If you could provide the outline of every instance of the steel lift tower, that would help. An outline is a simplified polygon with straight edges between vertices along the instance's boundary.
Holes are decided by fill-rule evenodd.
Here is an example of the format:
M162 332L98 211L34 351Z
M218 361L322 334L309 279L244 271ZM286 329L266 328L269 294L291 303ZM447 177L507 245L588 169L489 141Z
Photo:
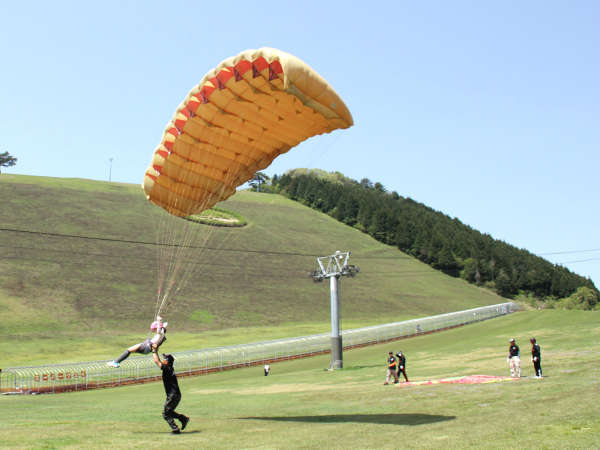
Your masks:
M330 370L340 369L343 368L343 361L342 348L343 350L342 338L339 325L340 321L339 292L339 280L341 276L353 277L360 271L359 267L348 264L350 252L343 252L337 251L332 255L317 258L318 269L309 274L315 282L320 282L329 277L330 283L331 311L331 325L332 329L331 336L331 359Z

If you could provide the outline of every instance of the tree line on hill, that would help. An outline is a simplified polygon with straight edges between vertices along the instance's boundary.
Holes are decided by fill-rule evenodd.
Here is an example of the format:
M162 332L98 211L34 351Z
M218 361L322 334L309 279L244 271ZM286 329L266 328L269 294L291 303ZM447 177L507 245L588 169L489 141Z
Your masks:
M412 199L402 197L396 192L388 192L382 184L365 178L358 182L348 178L339 172L329 173L319 170L295 169L280 176L276 175L270 180L261 173L260 182L250 183L254 190L281 194L331 216L341 222L365 232L380 242L394 246L406 253L451 276L493 289L500 295L509 298L519 295L529 298L532 303L542 301L544 306L583 309L600 309L599 293L591 280L571 272L563 266L554 264L523 249L518 248L480 232L461 222Z
M5 167L10 167L15 165L17 160L18 159L14 157L9 154L10 153L6 151L1 153L0 154L0 168Z

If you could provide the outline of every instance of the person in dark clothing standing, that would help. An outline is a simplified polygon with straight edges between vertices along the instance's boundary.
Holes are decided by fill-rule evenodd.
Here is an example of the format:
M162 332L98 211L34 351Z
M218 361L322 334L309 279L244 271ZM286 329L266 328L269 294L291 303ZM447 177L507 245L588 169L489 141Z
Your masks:
M406 370L406 358L400 350L396 355L398 359L398 365L397 378L399 378L401 373L402 373L404 377L406 382L408 382L409 381L407 377Z
M534 367L535 374L536 378L542 378L541 357L541 350L540 346L536 343L536 339L531 337L530 341L532 345L531 354L532 352L532 360Z
M394 356L392 350L391 352L390 350L389 355L387 362L388 366L386 378L384 385L388 385L391 378L392 376L394 379L394 384L398 384L398 376L396 372L396 366L397 368L396 359Z
M186 416L178 413L175 410L181 399L181 395L173 365L174 363L174 357L170 354L163 354L164 362L160 359L156 351L153 351L153 359L162 372L162 376L165 392L167 396L162 415L169 425L173 434L178 434L185 429L190 419ZM175 418L181 422L181 431L174 420Z

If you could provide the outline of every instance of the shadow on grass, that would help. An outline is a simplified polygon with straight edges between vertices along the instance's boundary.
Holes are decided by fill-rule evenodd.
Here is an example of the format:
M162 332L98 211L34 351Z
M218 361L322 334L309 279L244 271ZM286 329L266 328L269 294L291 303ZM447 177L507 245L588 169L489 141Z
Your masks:
M145 430L144 431L140 431L136 433L143 434L167 434L171 435L172 434L170 430L165 431L161 431ZM190 434L195 434L203 432L200 430L189 430L185 429L187 430L183 431L179 434L176 436L182 436Z
M243 417L237 419L246 420L261 420L270 421L293 422L324 423L344 423L351 422L380 424L403 425L420 425L451 420L455 420L456 416L450 416L423 414L342 414L338 415L302 416L276 417Z

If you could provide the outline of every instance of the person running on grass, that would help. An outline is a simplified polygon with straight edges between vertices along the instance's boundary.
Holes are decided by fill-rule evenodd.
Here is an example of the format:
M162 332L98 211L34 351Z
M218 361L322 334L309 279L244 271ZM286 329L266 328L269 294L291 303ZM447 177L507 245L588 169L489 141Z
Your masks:
M168 322L163 322L162 317L157 316L156 320L150 326L151 331L155 333L152 338L148 338L142 342L134 345L125 350L117 359L107 363L107 365L117 368L120 367L120 363L129 357L131 353L147 354L154 350L157 350L163 344L166 339L166 331Z
M165 392L167 396L162 415L171 428L173 434L178 434L185 429L190 419L189 417L178 413L175 410L181 400L181 393L178 384L177 378L173 367L175 358L170 354L163 354L164 362L160 359L156 351L152 351L155 364L162 370L162 376ZM175 418L181 422L181 430L177 425L174 420Z

